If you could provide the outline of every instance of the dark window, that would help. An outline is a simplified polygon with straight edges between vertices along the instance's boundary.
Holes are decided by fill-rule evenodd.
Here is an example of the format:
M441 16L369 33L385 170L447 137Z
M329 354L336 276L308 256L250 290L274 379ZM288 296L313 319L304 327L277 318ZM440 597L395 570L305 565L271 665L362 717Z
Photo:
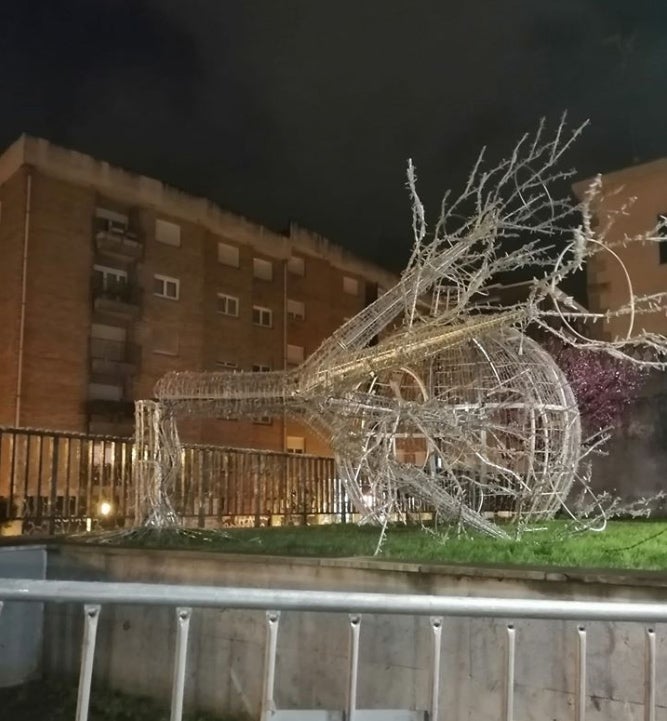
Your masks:
M659 260L660 264L667 264L667 214L660 214L657 216L658 230L658 234L662 240L659 243Z

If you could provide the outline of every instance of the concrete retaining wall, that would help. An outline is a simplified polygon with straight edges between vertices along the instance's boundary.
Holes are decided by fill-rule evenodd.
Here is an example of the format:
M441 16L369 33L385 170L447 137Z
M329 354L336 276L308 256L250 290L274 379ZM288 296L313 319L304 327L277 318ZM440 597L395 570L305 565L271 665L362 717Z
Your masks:
M564 573L535 570L512 571L349 560L284 559L183 552L151 552L88 547L63 546L49 556L49 578L159 582L191 584L485 596L606 600L667 600L667 579L659 574ZM258 612L194 610L191 628L186 704L212 711L244 711L257 718L260 705L265 632L264 615ZM279 636L276 698L279 708L344 709L348 642L347 617L333 614L282 613ZM431 644L428 618L367 616L362 621L358 708L427 708ZM159 608L104 607L100 620L95 672L97 678L123 690L168 699L175 634L173 611ZM496 721L500 716L505 621L453 619L444 624L441 699L442 716L449 721ZM516 721L539 721L573 718L574 664L576 625L568 622L517 621ZM588 626L589 720L642 719L644 629L638 625L594 623ZM82 611L74 606L50 606L46 612L44 666L50 673L77 673ZM667 682L663 672L667 659L664 629L658 628L658 719L667 719Z
M0 688L15 686L39 676L41 668L43 617L43 605L34 603L5 603L0 616ZM21 578L44 579L46 575L47 553L45 546L8 546L0 547L0 578Z

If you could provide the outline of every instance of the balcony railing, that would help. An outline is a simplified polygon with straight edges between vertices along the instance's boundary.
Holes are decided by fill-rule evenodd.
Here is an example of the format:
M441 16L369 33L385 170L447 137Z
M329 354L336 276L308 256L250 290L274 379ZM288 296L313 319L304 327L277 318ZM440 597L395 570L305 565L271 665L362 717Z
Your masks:
M94 366L96 361L99 366L103 364L110 369L114 366L128 366L135 367L139 364L141 347L138 345L124 341L120 341L91 337L90 340L90 357ZM101 367L96 371L104 372Z
M118 227L111 227L107 224L99 224L94 231L95 245L98 251L105 254L115 256L123 260L138 260L143 254L143 244L138 234L126 228Z
M95 274L92 281L92 294L95 307L99 310L104 310L112 312L134 312L138 309L141 298L141 289L135 284L121 278L103 277Z

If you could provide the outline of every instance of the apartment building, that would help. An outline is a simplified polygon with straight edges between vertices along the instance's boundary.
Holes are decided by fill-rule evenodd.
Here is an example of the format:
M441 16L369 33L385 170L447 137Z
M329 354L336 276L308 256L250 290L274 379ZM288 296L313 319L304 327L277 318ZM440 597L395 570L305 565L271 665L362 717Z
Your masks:
M631 294L642 296L667 291L667 232L664 242L632 243L623 247L623 238L648 233L667 212L667 158L658 160L608 173L602 176L601 195L593 207L595 227L613 242L615 255L605 252L597 254L587 264L588 309L599 313L628 304ZM667 374L658 371L649 375L640 394L615 430L606 455L594 457L593 486L628 499L649 498L664 490L667 473ZM631 328L636 335L641 329L667 335L667 315L661 311L630 317L626 315L585 329L589 333L597 333L608 339L625 337ZM573 189L579 200L583 198L593 179L587 179L574 184ZM664 504L657 509L663 516L667 509Z
M297 365L340 325L397 280L395 276L356 257L317 235L293 224L287 234L279 234L199 198L192 197L151 178L136 175L83 154L52 145L45 140L22 136L0 156L0 338L0 424L124 436L132 433L133 400L152 397L154 383L168 371L237 369L245 371L275 369ZM216 419L189 421L182 426L186 441L323 454L328 452L327 443L287 418L259 418L252 422Z
M623 238L648 232L655 226L659 219L667 214L667 158L654 161L605 174L601 177L602 185L599 199L594 205L594 224L599 231L609 226L607 237L615 243L614 252L618 257L604 251L596 255L587 263L588 306L591 311L602 312L625 305L629 300L631 292L639 296L667 291L667 243L632 243L626 246L620 245ZM634 319L634 333L641 328L651 332L667 333L667 317L663 311L639 316ZM624 337L628 334L630 319L626 316L613 319L598 330L607 338ZM572 186L576 196L581 200L594 179L585 179Z

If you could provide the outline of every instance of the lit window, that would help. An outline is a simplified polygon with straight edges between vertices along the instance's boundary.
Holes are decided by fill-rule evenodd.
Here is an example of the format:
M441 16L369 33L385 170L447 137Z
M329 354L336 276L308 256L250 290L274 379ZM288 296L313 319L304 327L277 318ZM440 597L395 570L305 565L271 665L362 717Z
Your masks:
M253 324L264 327L272 327L272 312L270 309L258 306L253 306Z
M155 232L156 241L169 245L177 247L181 246L181 227L177 224L161 219L156 219Z
M287 362L291 364L298 364L303 362L304 358L304 350L303 346L287 344Z
M232 296L220 293L217 293L217 312L224 315L237 317L239 313L239 301L237 297Z
M301 454L305 453L305 437L290 436L286 436L286 449L288 453Z
M304 302L290 299L287 299L287 315L290 320L305 320L305 306Z
M357 279L348 276L344 276L343 281L343 289L345 293L352 295L358 295L359 291L359 284Z
M223 264L234 267L239 267L239 248L225 243L219 242L218 245L218 261Z
M179 289L180 283L178 279L166 276L156 274L154 277L154 282L153 291L156 296L173 300L179 300Z
M273 265L271 261L258 258L253 258L253 276L258 279L269 281L271 281L273 277Z
M293 256L288 259L287 266L288 272L294 275L303 276L305 273L305 260L301 257Z

